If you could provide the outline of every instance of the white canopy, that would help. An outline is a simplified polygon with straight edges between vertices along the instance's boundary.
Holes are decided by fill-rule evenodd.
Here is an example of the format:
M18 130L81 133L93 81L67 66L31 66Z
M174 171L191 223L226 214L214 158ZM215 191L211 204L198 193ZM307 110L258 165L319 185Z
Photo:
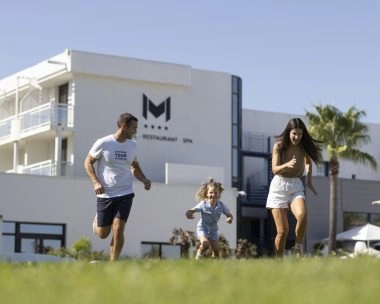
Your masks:
M362 226L359 226L354 228L337 234L336 237L337 240L350 240L365 241L380 240L380 227L369 223L366 224Z

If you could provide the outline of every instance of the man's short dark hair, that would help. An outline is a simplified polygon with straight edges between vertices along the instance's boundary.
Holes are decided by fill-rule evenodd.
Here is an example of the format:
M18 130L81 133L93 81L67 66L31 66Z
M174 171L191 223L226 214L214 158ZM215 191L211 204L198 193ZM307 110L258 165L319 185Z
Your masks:
M119 118L117 122L117 127L118 125L119 129L124 122L128 126L131 121L136 121L137 123L138 119L136 117L131 114L126 112L127 113L122 113Z

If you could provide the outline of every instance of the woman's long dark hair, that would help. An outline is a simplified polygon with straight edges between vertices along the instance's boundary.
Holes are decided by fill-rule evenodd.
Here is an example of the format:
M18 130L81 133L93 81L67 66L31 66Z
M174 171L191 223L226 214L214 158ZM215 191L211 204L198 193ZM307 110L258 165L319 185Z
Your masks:
M301 143L307 155L317 164L322 163L322 149L320 146L321 141L314 139L309 133L303 121L299 117L290 119L283 132L279 135L274 137L279 140L279 152L281 153L289 148L290 142L290 134L291 130L297 128L302 130L303 134L301 139Z

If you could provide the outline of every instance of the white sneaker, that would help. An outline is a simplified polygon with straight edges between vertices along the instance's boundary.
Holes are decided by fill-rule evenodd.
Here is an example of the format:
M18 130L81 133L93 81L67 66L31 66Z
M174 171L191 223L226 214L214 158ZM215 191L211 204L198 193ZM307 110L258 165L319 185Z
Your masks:
M96 214L94 219L93 222L92 229L93 227L93 231L96 235L96 227L98 227L97 222L97 214Z

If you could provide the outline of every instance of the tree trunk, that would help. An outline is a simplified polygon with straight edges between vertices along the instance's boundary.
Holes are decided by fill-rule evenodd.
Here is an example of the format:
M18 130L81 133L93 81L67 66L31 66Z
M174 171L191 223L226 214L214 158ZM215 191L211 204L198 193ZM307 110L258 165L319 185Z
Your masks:
M334 254L336 250L336 237L337 215L337 192L339 168L339 162L336 158L331 158L329 162L329 171L330 187L329 210L329 236L328 251L329 255Z

